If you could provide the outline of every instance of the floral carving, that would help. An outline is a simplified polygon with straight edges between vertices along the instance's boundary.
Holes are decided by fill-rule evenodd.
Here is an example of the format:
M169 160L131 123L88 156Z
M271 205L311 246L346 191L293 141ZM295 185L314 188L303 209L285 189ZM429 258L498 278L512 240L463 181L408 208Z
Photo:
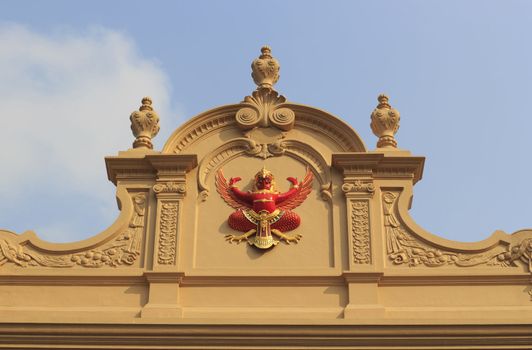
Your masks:
M157 114L153 109L152 104L152 100L148 97L144 97L142 100L142 105L139 109L139 111L135 111L130 115L131 129L136 139L133 144L134 149L142 147L153 149L152 138L158 134L160 128L159 123L159 118Z
M164 202L162 206L160 217L160 233L158 243L158 263L164 265L175 264L176 260L177 225L178 206L178 202Z
M370 264L371 262L370 240L369 211L369 201L361 200L359 201L351 201L351 222L353 250L353 262L356 264Z
M178 193L182 194L186 193L186 188L185 184L181 183L173 182L166 182L162 183L154 184L153 189L155 193Z
M10 262L21 267L35 266L50 267L71 267L77 265L83 267L97 268L105 266L116 267L120 265L132 265L140 253L140 248L145 217L146 197L145 193L137 193L133 198L134 211L127 230L110 242L90 250L59 256L41 254L22 245L5 239L0 241L0 266L8 262Z
M375 188L373 182L363 182L360 180L356 180L352 183L344 183L342 186L342 190L344 193L353 192L366 192L372 194L375 192Z
M516 266L516 261L521 261L527 264L530 272L532 272L531 264L532 244L532 238L526 239L510 247L497 246L485 252L479 253L464 253L442 250L421 241L408 232L399 221L395 214L395 203L398 196L394 193L390 192L384 192L383 197L384 222L387 246L387 253L390 260L396 265L407 265L412 267L420 265L431 267L435 267L447 265L455 265L461 267L469 267L484 264L491 266Z
M521 261L527 265L530 272L532 273L532 238L528 238L513 246L512 246L510 250L504 253L497 255L498 260L512 266L516 266L515 261Z

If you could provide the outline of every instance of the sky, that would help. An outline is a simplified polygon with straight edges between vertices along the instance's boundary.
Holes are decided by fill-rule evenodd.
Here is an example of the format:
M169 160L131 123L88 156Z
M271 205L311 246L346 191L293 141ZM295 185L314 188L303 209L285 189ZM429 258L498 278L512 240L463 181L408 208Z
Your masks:
M528 104L532 91L532 1L382 1L131 1L56 1L0 0L0 97L3 146L0 151L0 227L19 233L33 229L41 238L54 242L69 242L91 237L109 226L118 215L114 185L107 180L104 157L132 147L129 114L140 106L141 97L150 95L161 119L161 131L153 142L159 151L170 134L186 120L212 107L239 102L256 88L250 76L250 62L259 55L260 46L268 44L281 65L281 78L275 88L290 101L318 107L346 120L360 135L369 149L375 149L377 140L368 126L380 92L389 94L391 105L401 112L401 125L396 137L399 147L426 158L423 178L415 187L411 215L420 226L437 236L460 241L479 241L499 229L509 233L532 226L531 147L532 113Z

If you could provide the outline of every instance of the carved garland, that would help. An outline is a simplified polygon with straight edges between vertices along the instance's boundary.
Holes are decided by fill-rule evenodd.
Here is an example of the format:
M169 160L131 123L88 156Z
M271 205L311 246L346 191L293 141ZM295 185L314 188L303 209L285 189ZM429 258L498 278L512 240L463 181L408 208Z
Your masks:
M10 241L7 239L0 240L0 266L9 262L21 267L71 267L76 266L95 268L107 266L112 267L116 267L122 265L132 265L140 253L140 249L145 218L146 197L146 193L137 193L132 197L134 210L128 229L113 240L99 247L93 249L65 255L45 255L31 250L21 244Z
M353 252L353 262L356 264L371 264L371 251L369 217L369 203L365 200L351 200L351 216Z
M166 202L162 204L160 227L160 234L158 244L158 263L164 265L175 264L176 260L177 225L178 207L178 202Z
M501 246L497 246L483 253L475 253L471 254L442 250L426 243L422 242L407 231L396 217L395 210L398 194L391 192L386 192L382 195L383 201L383 205L388 258L396 265L406 265L412 267L423 265L429 267L435 267L447 265L454 265L462 267L469 267L484 264L491 266L517 266L515 261L521 261L527 265L532 274L532 238L528 238L512 246L505 247Z

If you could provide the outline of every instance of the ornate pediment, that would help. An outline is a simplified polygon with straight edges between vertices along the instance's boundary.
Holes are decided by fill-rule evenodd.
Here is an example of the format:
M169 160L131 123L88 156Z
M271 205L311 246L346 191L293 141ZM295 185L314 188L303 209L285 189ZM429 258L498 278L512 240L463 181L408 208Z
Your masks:
M109 228L85 241L61 244L43 242L35 233L0 231L0 314L4 320L33 323L55 314L57 322L123 323L130 324L240 324L261 325L267 318L283 325L304 322L335 327L381 324L455 323L500 322L502 316L525 324L532 319L531 288L532 229L509 234L499 231L484 241L473 243L451 242L421 229L408 214L414 186L422 178L425 159L399 147L395 138L401 117L386 95L380 95L374 111L368 111L371 129L378 138L375 149L369 151L357 133L338 117L319 109L288 101L274 89L281 66L266 46L252 65L252 78L258 87L241 102L207 110L178 127L160 151L153 149L152 139L159 131L156 103L145 97L140 108L129 116L134 138L133 148L106 159L108 179L115 185L121 214Z

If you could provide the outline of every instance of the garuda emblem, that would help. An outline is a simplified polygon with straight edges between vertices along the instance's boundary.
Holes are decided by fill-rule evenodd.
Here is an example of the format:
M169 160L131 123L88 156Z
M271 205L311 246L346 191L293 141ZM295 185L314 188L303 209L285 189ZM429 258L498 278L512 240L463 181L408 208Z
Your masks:
M225 178L221 169L216 174L216 186L217 190L226 203L237 210L228 217L228 223L231 228L244 233L240 235L225 235L226 241L239 243L245 240L250 244L262 249L267 249L278 244L280 240L288 244L298 242L303 235L298 234L290 235L284 233L296 229L300 224L301 220L298 214L291 211L302 203L311 191L313 175L308 168L303 181L298 182L296 178L288 177L287 179L291 184L291 188L286 192L280 193L275 190L274 174L264 168L254 176L254 190L246 192L242 191L235 185L241 177L230 178L229 183ZM281 240L275 239L275 236Z

